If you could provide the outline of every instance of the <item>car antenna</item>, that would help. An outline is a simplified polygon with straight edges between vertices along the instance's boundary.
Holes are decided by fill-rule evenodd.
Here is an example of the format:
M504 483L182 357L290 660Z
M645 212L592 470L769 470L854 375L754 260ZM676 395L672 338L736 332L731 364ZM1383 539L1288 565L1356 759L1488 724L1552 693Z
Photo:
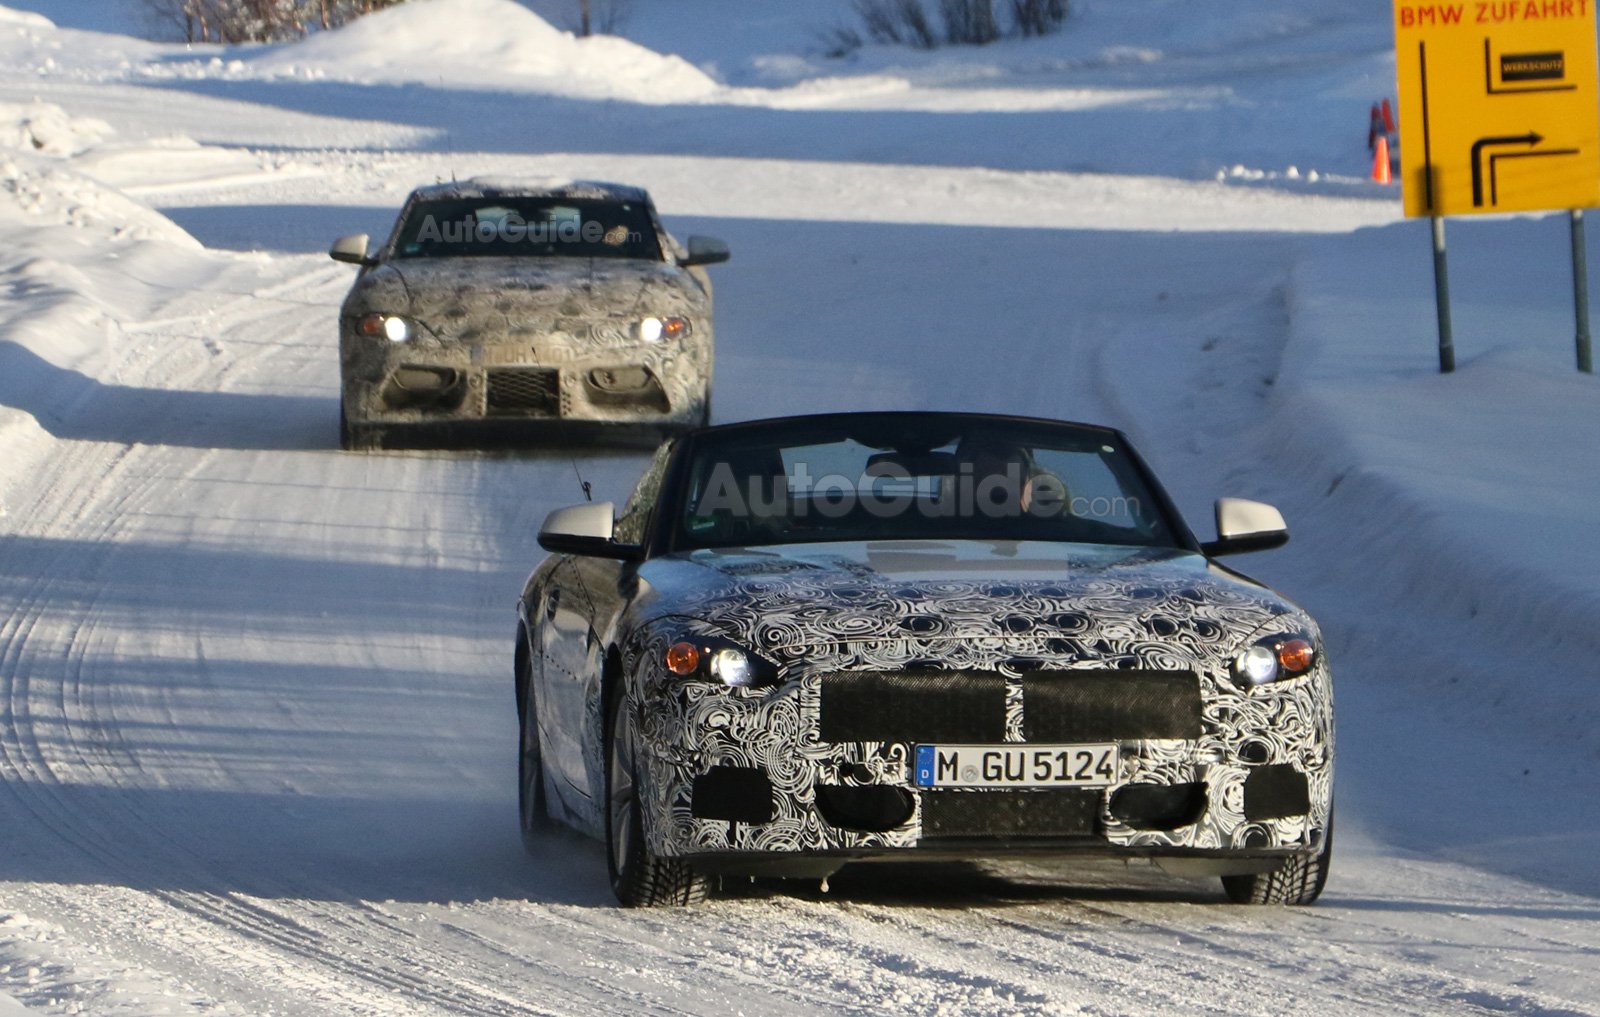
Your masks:
M590 483L583 478L578 462L577 457L573 455L572 460L574 471L584 495L586 502L592 502L592 492Z

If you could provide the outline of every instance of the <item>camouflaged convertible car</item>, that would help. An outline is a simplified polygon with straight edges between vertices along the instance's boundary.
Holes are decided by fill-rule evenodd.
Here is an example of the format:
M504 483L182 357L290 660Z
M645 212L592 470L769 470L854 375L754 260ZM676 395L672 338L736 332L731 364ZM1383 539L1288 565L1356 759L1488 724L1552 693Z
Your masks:
M554 422L557 438L623 428L670 433L708 422L712 366L712 287L702 266L728 260L727 247L711 237L690 237L684 249L663 229L648 195L640 189L607 183L479 180L422 187L411 193L387 242L371 255L366 234L341 237L329 254L362 269L341 310L341 442L344 448L375 448Z
M1281 545L1288 536L1275 508L1230 498L1216 504L1217 540L1199 543L1122 433L1097 426L981 415L902 413L799 417L699 429L663 445L618 519L607 502L552 513L538 539L553 554L535 570L522 593L515 656L521 822L529 843L554 818L605 839L615 893L627 905L695 902L719 873L823 878L845 863L876 860L981 859L1033 854L1154 859L1178 875L1217 877L1235 902L1305 904L1319 896L1329 869L1332 831L1333 716L1329 668L1316 624L1301 609L1215 559Z

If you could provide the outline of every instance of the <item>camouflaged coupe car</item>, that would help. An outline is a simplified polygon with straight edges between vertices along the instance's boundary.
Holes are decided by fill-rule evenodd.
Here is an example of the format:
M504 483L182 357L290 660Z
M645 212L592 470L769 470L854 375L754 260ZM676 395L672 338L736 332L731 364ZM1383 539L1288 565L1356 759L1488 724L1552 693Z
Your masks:
M531 847L553 819L604 839L616 896L629 906L696 902L719 873L824 878L843 864L870 860L987 859L1030 854L1146 858L1179 875L1217 877L1235 902L1306 904L1320 895L1331 859L1334 725L1329 667L1317 626L1300 608L1215 559L1282 545L1288 535L1275 508L1237 499L1216 503L1217 540L1199 543L1122 433L1097 426L983 415L899 413L799 417L698 429L662 446L618 519L607 502L552 513L538 539L551 554L532 574L521 597L515 657L521 823Z
M386 244L370 255L364 233L335 241L329 256L362 268L341 310L341 446L350 450L529 429L515 425L554 424L557 438L611 431L670 433L708 423L713 352L712 287L702 266L728 260L723 242L695 235L682 248L662 227L648 195L640 189L607 183L479 180L422 187L411 193Z

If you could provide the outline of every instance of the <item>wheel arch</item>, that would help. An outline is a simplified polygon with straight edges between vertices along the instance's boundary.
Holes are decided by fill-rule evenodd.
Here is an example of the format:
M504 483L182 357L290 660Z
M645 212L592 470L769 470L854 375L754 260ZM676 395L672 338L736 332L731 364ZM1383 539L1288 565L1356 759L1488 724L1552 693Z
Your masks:
M519 620L517 627L513 669L514 689L519 718L524 710L531 679L531 650L529 646L529 636L526 623Z

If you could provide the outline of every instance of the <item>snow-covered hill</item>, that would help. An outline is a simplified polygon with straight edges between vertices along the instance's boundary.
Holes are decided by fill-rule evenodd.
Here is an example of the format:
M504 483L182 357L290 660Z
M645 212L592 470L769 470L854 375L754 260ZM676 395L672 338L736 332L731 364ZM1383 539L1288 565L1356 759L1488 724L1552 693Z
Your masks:
M814 36L846 8L762 0L636 0L630 41L571 39L511 0L421 0L342 31L279 47L182 48L100 33L88 0L0 0L0 624L0 1015L17 999L34 1012L159 1017L181 1014L1281 1014L1600 1014L1595 693L1600 544L1591 534L1600 487L1600 382L1574 373L1565 217L1450 223L1460 371L1436 374L1427 228L1400 220L1397 192L1366 181L1366 108L1393 90L1386 2L1354 0L1301 11L1260 0L1200 8L1185 0L1080 0L1060 37L927 54L869 47L839 61L821 57ZM844 872L830 890L739 888L702 910L643 914L612 909L599 847L573 837L528 860L515 833L509 664L512 610L544 512L580 497L575 471L612 499L626 494L643 460L634 452L349 455L336 452L336 307L351 274L321 254L334 235L382 229L411 185L485 172L625 179L652 188L672 228L726 236L735 259L718 270L718 418L859 407L986 409L1105 421L1131 432L1202 532L1217 495L1280 503L1296 536L1289 548L1238 563L1301 601L1325 623L1339 683L1339 854L1324 902L1296 912L1229 908L1214 889L1146 871L1037 865Z

